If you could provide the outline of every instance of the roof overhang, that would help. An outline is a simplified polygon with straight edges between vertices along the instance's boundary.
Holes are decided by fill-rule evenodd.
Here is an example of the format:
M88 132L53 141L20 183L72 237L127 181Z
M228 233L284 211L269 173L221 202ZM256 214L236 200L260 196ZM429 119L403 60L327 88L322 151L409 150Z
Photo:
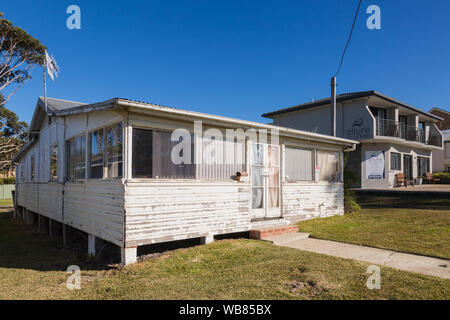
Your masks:
M191 111L142 102L119 98L114 98L102 102L91 104L84 104L76 107L58 110L45 111L45 107L42 100L38 98L38 101L30 128L30 140L19 152L13 161L19 160L28 149L36 142L42 122L46 115L50 114L61 117L78 114L96 111L121 109L129 111L134 108L147 111L152 111L158 113L162 116L188 120L200 120L211 123L219 124L223 126L227 124L235 127L244 128L263 129L276 131L283 136L314 141L342 146L344 149L353 150L359 142L358 141L341 138L300 130L243 120Z
M280 135L290 137L315 141L320 142L340 145L346 147L353 147L360 143L357 141L321 134L284 127L244 120L221 116L213 115L197 112L173 108L147 103L124 99L116 98L114 103L119 106L125 107L126 109L133 108L158 112L164 115L172 115L175 119L196 120L200 120L211 123L224 125L226 124L241 128L248 128L272 130L277 131Z
M341 103L362 98L367 98L376 97L380 99L398 106L401 106L405 108L426 116L436 121L442 121L443 118L422 110L376 91L366 91L362 92L358 92L345 94L340 95L336 97L336 102ZM307 103L286 108L263 114L262 116L268 118L272 118L282 114L309 109L325 105L330 104L331 98L325 98L327 99L322 99L315 102Z

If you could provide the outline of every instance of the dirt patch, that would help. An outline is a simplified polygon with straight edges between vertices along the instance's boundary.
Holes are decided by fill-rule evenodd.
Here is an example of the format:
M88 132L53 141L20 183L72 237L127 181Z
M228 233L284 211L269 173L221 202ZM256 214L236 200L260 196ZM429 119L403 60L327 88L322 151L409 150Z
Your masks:
M295 295L299 295L301 292L305 292L312 298L330 289L327 285L324 284L319 281L312 280L302 281L295 280L293 281L287 282L286 284L290 289L290 293Z

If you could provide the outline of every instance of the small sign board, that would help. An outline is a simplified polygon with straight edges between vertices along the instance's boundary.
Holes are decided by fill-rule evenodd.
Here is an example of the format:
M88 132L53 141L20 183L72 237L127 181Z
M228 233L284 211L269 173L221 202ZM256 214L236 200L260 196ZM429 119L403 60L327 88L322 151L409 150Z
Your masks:
M385 177L385 158L384 151L366 151L366 178L369 179L384 179Z

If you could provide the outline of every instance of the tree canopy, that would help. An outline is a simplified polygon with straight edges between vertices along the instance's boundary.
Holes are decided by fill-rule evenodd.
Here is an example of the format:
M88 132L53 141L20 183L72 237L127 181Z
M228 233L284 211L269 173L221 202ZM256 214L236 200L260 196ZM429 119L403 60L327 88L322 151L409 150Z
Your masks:
M12 111L6 108L4 105L0 104L0 170L8 172L12 172L12 160L17 153L27 140L27 133L28 125L25 121L20 121L17 115ZM0 102L4 101L4 97L0 93Z
M43 65L45 57L45 53L46 47L37 39L33 37L20 27L14 26L12 22L4 18L4 14L0 11L0 93L7 87L11 85L11 90L6 96L6 93L0 102L0 106L4 105L10 98L25 82L31 78L32 69L36 66Z

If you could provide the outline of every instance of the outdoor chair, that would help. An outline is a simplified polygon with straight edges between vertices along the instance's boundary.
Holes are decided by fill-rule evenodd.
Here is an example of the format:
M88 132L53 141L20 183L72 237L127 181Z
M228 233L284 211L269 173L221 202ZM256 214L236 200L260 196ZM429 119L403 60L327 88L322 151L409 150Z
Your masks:
M431 183L435 184L440 182L440 179L438 178L433 178L431 173L427 171L425 179L426 183L432 184Z
M414 182L413 180L409 180L405 179L405 177L403 173L399 173L397 174L396 175L396 187L398 187L402 185L403 184L406 189L408 185L414 186Z

